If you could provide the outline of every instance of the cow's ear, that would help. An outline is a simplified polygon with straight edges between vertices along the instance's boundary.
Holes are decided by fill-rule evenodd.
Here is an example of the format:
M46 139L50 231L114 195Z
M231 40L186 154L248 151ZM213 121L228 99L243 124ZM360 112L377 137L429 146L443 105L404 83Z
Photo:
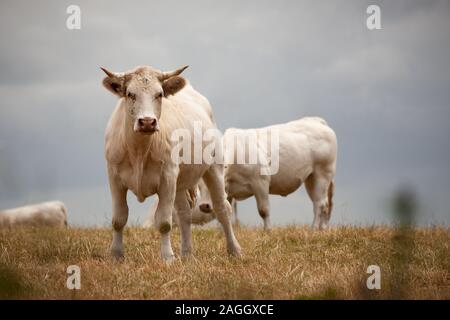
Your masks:
M164 92L164 96L167 97L171 95L173 95L179 91L186 85L186 80L182 77L178 76L174 76L170 78L164 81L163 80L162 87Z
M120 97L123 97L125 93L124 77L111 72L104 68L100 68L108 75L104 78L102 82L105 88L112 92L114 94Z

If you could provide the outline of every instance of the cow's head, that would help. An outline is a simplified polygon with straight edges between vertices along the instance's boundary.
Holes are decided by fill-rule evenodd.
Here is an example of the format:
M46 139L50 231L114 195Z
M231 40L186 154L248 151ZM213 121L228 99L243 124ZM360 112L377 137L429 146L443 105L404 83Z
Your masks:
M208 214L213 212L213 209L211 196L209 190L206 185L202 178L198 184L198 189L200 194L200 198L198 202L198 206L200 211L204 213L208 213Z
M134 132L145 134L151 134L159 130L159 121L161 114L162 99L176 93L184 87L186 83L185 79L179 76L188 66L183 67L171 72L162 72L153 68L148 66L134 68L134 70L123 73L112 72L104 68L100 68L108 75L103 80L103 85L110 91L123 99L127 110L127 116L133 124L133 128Z

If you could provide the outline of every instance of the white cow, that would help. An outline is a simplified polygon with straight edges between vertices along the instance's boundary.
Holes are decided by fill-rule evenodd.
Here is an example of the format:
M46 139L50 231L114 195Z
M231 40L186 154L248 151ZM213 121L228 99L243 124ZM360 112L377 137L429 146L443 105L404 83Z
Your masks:
M243 200L251 196L255 196L259 213L264 220L264 228L270 230L269 194L286 196L295 191L304 183L308 194L313 203L314 213L313 229L321 229L326 227L330 219L333 204L332 200L334 187L333 180L336 168L337 146L337 140L334 132L323 119L315 117L306 117L301 119L284 124L275 125L258 129L227 129L224 135L224 154L226 161L231 163L226 165L224 170L226 191L229 199ZM265 163L269 163L273 156L267 150L271 149L263 138L273 136L274 129L278 132L279 142L279 169L277 173L272 175L261 175L261 160L254 164L237 164L238 146L245 146L246 158L248 160L249 144L252 138L256 137L257 141L256 145L258 156L266 156ZM229 143L234 139L235 143Z
M105 150L112 201L113 219L112 217L113 235L111 250L112 256L118 258L123 257L123 246L122 233L128 217L128 207L126 197L127 191L131 190L141 202L151 195L158 194L159 201L155 214L155 226L161 236L161 256L166 261L172 261L174 256L170 240L170 233L172 226L172 208L175 207L179 218L181 235L181 252L183 256L190 255L192 249L191 240L191 209L185 191L195 187L202 176L211 193L212 200L217 217L223 228L227 242L228 252L234 255L240 255L240 247L234 235L229 216L231 208L225 197L223 174L223 166L218 164L180 164L171 156L172 148L179 142L171 140L171 135L175 130L182 129L194 137L194 124L200 122L203 131L216 128L209 101L195 90L180 74L186 67L170 72L163 72L148 66L143 66L124 73L115 73L102 68L107 76L102 82L105 87L120 98L109 121L105 136ZM204 149L210 141L202 141ZM191 139L192 145L196 139Z
M0 211L0 228L4 227L27 226L40 226L63 227L67 227L67 211L65 205L60 201L50 201L41 203L29 205L11 209Z

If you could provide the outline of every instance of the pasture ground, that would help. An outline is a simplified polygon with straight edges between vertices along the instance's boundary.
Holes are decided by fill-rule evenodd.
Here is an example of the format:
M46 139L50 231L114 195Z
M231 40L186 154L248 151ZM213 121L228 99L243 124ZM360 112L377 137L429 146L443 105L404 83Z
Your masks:
M159 236L156 231L132 227L125 230L126 259L122 262L113 262L109 256L111 233L109 229L95 229L71 228L64 230L28 228L0 230L0 299L241 299L386 299L397 298L420 299L450 299L450 229L442 227L420 228L410 231L383 226L365 227L351 227L339 226L327 231L313 232L307 226L275 227L270 234L256 228L241 227L236 229L236 235L243 249L243 258L237 259L226 255L224 238L220 228L193 229L194 257L187 259L178 259L168 266L161 260L159 254ZM67 290L66 285L67 275L66 270L69 265L78 265L81 269L81 290ZM381 269L381 290L368 290L366 286L367 275L366 270L369 265L378 265ZM172 236L175 253L179 253L179 233L176 229Z

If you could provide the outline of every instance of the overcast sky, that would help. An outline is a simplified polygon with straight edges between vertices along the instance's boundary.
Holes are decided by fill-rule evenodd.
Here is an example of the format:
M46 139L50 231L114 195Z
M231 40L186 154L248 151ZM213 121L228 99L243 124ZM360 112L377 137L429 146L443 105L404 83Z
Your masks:
M100 65L119 72L139 65L150 65L166 71L189 63L190 68L184 73L195 88L210 100L220 130L230 127L250 128L285 122L305 116L317 115L325 118L336 132L339 144L335 204L333 223L368 224L390 222L389 200L397 189L404 185L411 186L418 194L420 205L419 223L450 223L449 197L450 189L450 1L302 1L0 1L0 209L51 199L61 199L69 207L69 223L79 225L109 225L111 213L110 197L103 154L103 132L117 99L102 87ZM272 197L272 220L275 224L312 223L312 206L303 188L287 198ZM248 224L261 224L253 198L239 204L241 218ZM381 6L381 30L368 30L366 26L366 8L370 3ZM130 223L141 223L152 200L140 205L130 194ZM72 3L81 7L81 30L68 30L66 9Z

